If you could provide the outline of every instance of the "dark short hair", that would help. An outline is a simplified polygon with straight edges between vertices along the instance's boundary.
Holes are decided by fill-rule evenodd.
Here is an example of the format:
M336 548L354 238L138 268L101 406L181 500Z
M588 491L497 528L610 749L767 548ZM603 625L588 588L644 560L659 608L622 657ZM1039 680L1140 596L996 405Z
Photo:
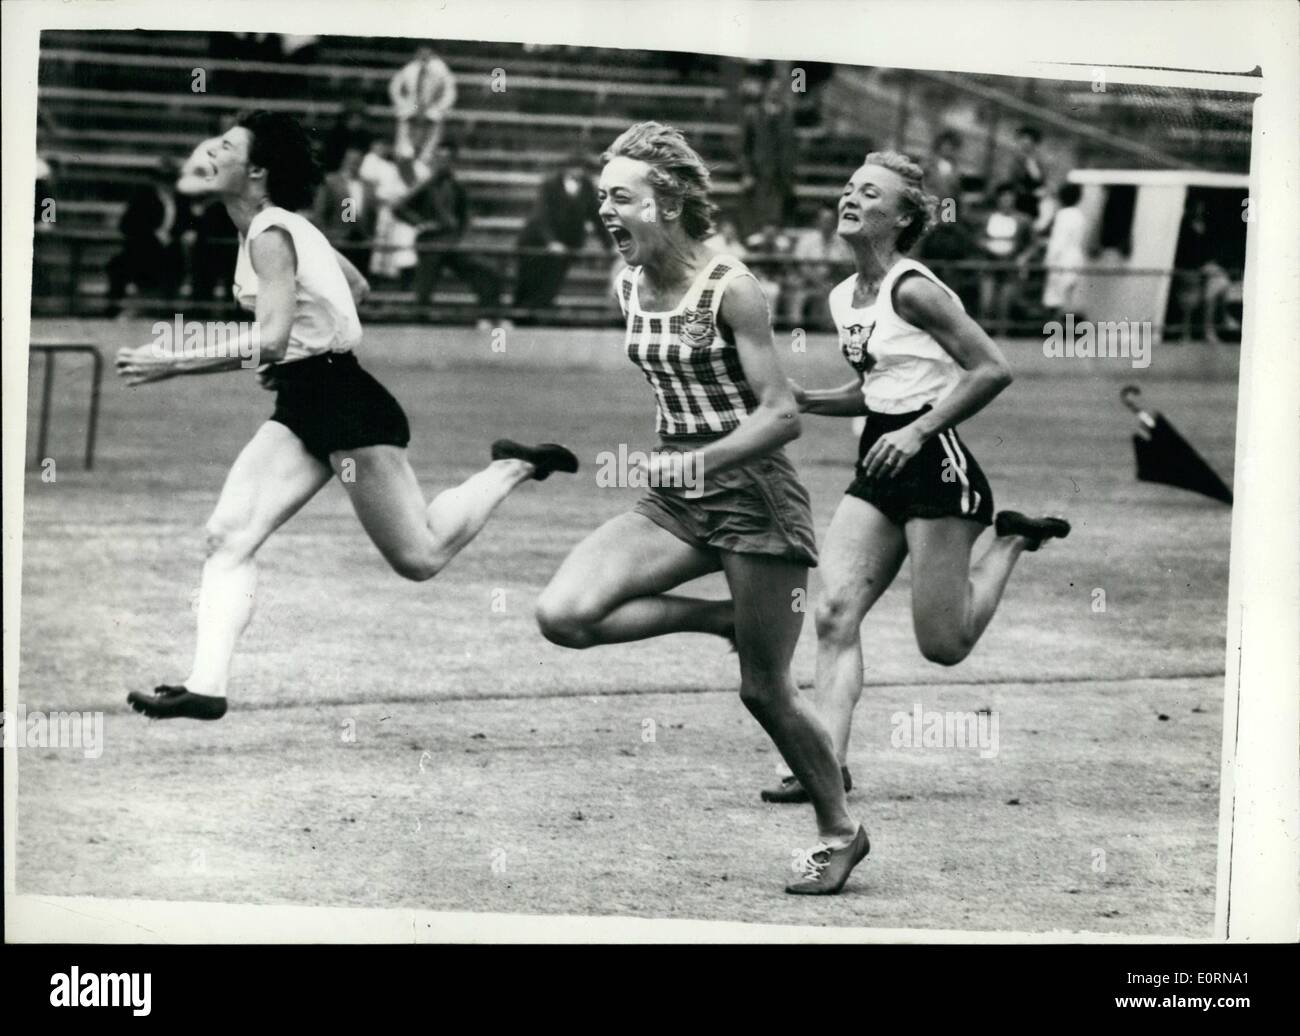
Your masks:
M322 174L311 140L301 124L293 117L284 113L258 110L242 115L236 124L249 131L251 137L248 160L250 165L265 169L267 195L273 204L292 211L304 208L312 202Z
M1057 198L1062 207L1067 207L1072 206L1078 203L1082 195L1082 190L1080 184L1067 182L1061 185L1057 192Z
M1021 137L1026 137L1037 143L1041 142L1042 138L1041 132L1035 127L1028 125L1023 125L1017 129L1016 136Z

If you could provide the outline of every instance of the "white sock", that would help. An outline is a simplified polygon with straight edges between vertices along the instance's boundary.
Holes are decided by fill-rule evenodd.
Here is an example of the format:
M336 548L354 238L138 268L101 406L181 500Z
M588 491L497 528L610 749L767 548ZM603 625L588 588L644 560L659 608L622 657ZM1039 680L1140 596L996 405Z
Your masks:
M204 564L198 604L196 648L191 673L185 681L185 687L193 693L222 697L226 696L231 659L237 640L252 619L257 578L256 565L252 558L233 564L215 555Z

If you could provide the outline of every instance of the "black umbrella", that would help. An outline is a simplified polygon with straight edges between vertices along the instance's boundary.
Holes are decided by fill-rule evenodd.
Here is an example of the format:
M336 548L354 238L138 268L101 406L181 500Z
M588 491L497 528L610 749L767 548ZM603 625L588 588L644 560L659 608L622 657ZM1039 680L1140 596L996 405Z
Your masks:
M1139 419L1139 428L1133 439L1139 480L1166 484L1196 492L1229 504L1233 502L1233 493L1201 456L1161 414L1149 412L1141 407L1136 398L1141 395L1139 387L1130 385L1121 390L1121 400Z

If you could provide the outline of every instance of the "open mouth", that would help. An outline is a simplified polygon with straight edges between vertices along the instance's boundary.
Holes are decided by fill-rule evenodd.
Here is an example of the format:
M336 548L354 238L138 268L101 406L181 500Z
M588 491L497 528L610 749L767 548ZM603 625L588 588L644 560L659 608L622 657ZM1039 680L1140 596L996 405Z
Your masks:
M621 252L626 250L632 244L632 236L626 229L620 226L609 224L607 229L611 236L617 249Z
M861 218L854 212L850 211L846 211L840 214L840 223L844 225L855 226L861 225Z

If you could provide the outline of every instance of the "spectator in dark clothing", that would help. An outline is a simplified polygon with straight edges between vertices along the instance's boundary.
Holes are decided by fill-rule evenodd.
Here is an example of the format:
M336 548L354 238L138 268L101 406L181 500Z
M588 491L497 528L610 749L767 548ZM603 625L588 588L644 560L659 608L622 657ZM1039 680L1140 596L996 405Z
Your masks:
M802 72L802 78L798 80L791 78L792 91L795 92L794 107L794 118L796 126L814 128L822 124L822 110L821 97L825 87L835 75L836 66L829 63L809 61L800 61L797 66ZM801 90L793 91L796 84L803 86Z
M1032 224L1039 220L1041 203L1047 194L1047 171L1039 156L1039 146L1041 142L1041 133L1033 126L1021 126L1016 134L1016 153L1012 160L1006 179L1012 184L1015 190L1015 208L1030 218Z
M317 193L312 215L312 220L334 247L360 270L368 270L378 211L378 205L373 184L361 178L360 170L364 152L356 147L348 147L337 169L326 175Z
M280 60L283 55L279 35L274 33L248 32L215 32L210 34L209 41L210 54L215 58L272 62Z
M405 199L394 208L394 217L416 228L416 244L419 252L415 276L415 301L421 308L430 306L441 271L445 267L470 286L486 316L496 310L500 295L500 279L492 268L472 255L457 251L444 251L432 246L457 244L462 240L469 221L467 193L455 178L452 166L457 152L455 143L443 140L435 155L435 170L429 178L415 187Z
M34 230L37 235L47 234L54 230L57 211L55 202L57 177L53 163L38 153L36 163L37 167L35 186ZM34 244L31 294L33 302L53 293L55 286L51 273L51 264L44 260L39 239Z
M927 192L933 194L942 202L950 198L955 205L961 196L961 175L957 160L962 144L962 137L955 130L943 130L934 140L931 154L924 166L924 180Z
M214 199L196 198L192 203L195 213L193 218L194 244L191 256L191 298L197 302L210 302L217 298L233 300L232 283L238 255L238 232L222 202Z
M1219 326L1221 312L1225 325L1234 332L1241 329L1223 305L1233 283L1225 268L1223 257L1227 235L1216 232L1210 225L1204 200L1193 197L1189 202L1180 230L1174 259L1176 292L1181 318L1181 338L1185 343L1194 340L1193 318L1200 311L1200 339L1212 345L1220 344Z
M538 310L551 306L562 287L575 254L583 247L589 226L608 251L611 244L599 218L599 204L587 159L580 155L569 156L564 165L543 182L536 205L526 222L517 243L521 249L546 249L548 254L520 255L514 294L514 307Z
M949 265L980 257L972 220L975 212L968 212L964 202L961 173L958 160L962 145L962 136L953 129L941 131L935 138L931 153L923 168L926 191L938 197L937 223L922 238L916 250L917 257L933 267L944 283L957 292L969 310L975 311L978 300L978 277L970 271Z
M322 166L328 170L337 170L341 165L345 152L352 148L358 149L364 157L375 135L368 128L365 101L359 98L351 98L345 104L326 134L321 151Z
M785 226L794 193L797 155L792 94L789 83L778 76L767 83L761 102L747 107L743 120L739 160L742 192L745 199L746 223L751 230L763 228L770 224Z
M174 298L183 276L183 258L180 241L186 215L174 189L179 170L169 163L161 163L150 171L150 181L136 189L130 199L119 223L119 229L123 237L123 249L108 262L109 287L108 298L110 315L117 314L128 284L143 290L156 289L163 298Z

